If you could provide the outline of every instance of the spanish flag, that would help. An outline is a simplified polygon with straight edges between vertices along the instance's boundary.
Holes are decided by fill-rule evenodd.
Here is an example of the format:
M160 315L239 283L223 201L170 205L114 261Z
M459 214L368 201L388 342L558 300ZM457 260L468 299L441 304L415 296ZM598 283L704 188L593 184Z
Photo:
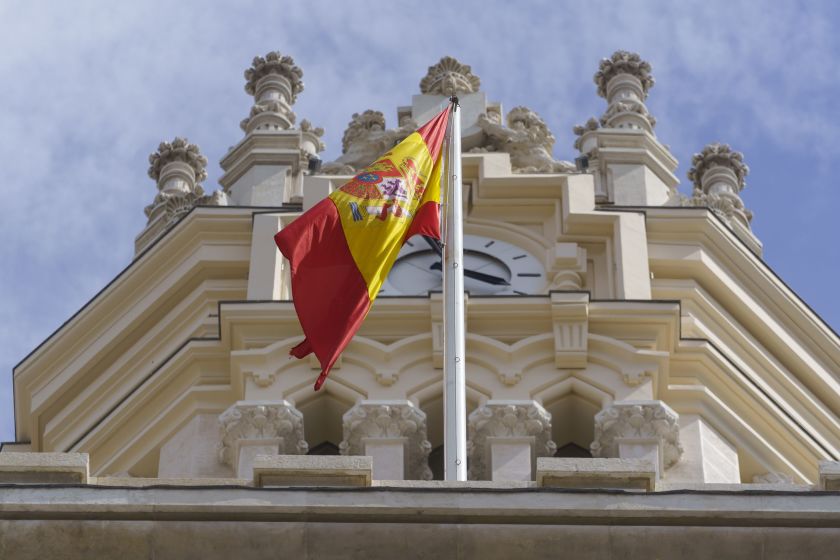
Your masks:
M331 368L362 323L390 270L404 242L413 235L419 234L440 239L439 207L442 146L450 112L447 108L341 187L275 235L275 241L282 254L289 260L294 305L306 338L289 353L300 359L314 352L323 369L315 383L315 391L322 386Z

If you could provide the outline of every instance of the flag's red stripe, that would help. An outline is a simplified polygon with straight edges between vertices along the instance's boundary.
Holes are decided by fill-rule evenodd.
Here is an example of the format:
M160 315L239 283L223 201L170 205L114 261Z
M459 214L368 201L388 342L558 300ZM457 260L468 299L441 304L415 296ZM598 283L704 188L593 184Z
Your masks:
M328 197L309 210L305 220L297 219L274 236L276 244L291 265L291 278L294 303L306 339L291 351L293 356L301 358L314 351L323 369L315 385L316 390L320 387L340 354L352 338L365 316L371 304L366 284L351 255L336 206Z
M450 110L448 109L443 111L419 129L417 131L423 139L428 148L432 161L437 161L446 131Z
M415 235L421 235L441 239L439 212L440 208L439 203L430 201L423 204L418 209L406 233L403 242Z

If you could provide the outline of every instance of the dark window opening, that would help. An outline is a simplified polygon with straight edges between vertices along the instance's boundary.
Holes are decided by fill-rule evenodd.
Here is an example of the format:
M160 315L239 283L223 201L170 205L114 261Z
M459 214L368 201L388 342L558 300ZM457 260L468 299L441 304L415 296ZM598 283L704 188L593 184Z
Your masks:
M579 446L574 443L569 443L558 448L553 457L568 458L593 458L589 450Z
M307 455L340 455L340 452L338 446L329 441L325 441L309 449Z

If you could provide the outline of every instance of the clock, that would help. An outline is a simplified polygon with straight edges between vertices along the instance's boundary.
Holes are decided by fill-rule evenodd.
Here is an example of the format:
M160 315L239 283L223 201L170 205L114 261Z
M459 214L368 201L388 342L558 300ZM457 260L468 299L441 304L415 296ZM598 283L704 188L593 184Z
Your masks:
M464 289L472 295L524 295L541 293L546 285L545 272L540 260L526 250L506 242L476 235L464 235ZM435 241L416 236L406 242L399 254L388 277L378 295L425 295L430 291L442 290L442 259Z

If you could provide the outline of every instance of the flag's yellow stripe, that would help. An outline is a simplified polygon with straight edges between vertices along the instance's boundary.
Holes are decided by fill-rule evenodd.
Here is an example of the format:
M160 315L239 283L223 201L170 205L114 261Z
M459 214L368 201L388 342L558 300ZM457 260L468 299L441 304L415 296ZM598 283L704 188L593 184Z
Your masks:
M367 285L371 302L375 299L400 250L405 235L413 217L421 204L427 201L439 201L440 186L439 179L433 172L433 168L439 173L439 166L434 165L427 146L420 135L416 131L365 170L375 172L390 162L400 170L399 175L406 190L404 194L405 200L398 199L394 200L372 198L366 199L342 190L335 191L330 196L338 208L343 230L352 256ZM412 162L419 180L415 185L411 177ZM426 188L421 198L415 196L416 188ZM400 206L400 211L395 210L394 203ZM381 209L386 207L391 204L383 213Z

